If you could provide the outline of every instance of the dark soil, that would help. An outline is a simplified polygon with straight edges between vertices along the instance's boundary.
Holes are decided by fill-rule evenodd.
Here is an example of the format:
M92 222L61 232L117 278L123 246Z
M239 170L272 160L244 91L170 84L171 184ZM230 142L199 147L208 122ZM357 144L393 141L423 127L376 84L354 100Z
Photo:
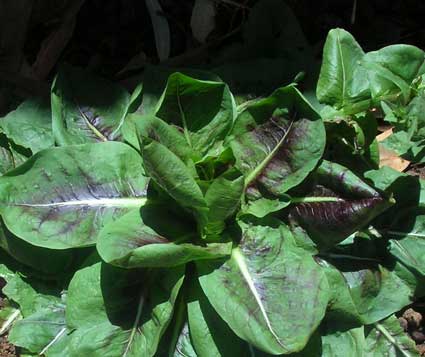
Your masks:
M0 336L0 357L16 357L20 355L14 345L10 344L8 341L8 335L6 334L7 335ZM0 279L0 309L5 306L4 305L4 296L2 293L2 288L4 287L5 283L3 279Z
M0 337L0 356L3 357L15 357L19 356L14 345L10 344L7 340L7 335L5 335Z
M406 333L414 340L421 355L421 356L425 356L425 300L420 300L405 310L399 318L400 324L403 328Z

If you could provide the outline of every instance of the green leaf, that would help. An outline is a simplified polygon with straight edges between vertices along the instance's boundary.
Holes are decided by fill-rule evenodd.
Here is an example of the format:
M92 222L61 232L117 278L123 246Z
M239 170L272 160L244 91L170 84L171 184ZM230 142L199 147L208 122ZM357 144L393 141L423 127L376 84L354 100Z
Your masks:
M60 146L116 140L120 138L120 129L122 125L130 104L130 95L122 88L105 80L96 77L84 71L65 65L59 72L53 84L51 96L53 124L53 132L55 140Z
M410 45L391 45L383 48L377 51L367 53L361 61L361 65L367 69L371 93L373 98L396 93L401 93L404 102L407 103L411 94L410 86L412 82L419 74L425 60L425 53L418 48Z
M355 255L335 253L329 258L340 270L325 262L321 263L326 273L332 295L330 301L330 306L326 319L331 322L336 326L343 328L352 327L359 323L364 324L369 324L374 323L399 310L411 303L412 290L406 283L392 271L370 259L363 257L359 254Z
M66 319L68 328L74 331L63 339L62 343L54 345L50 352L49 356L63 356L66 350L66 356L73 357L88 356L92 357L109 356L154 356L160 339L171 319L174 305L177 295L183 280L183 268L177 268L167 271L156 270L151 272L136 270L131 271L114 268L105 264L97 263L76 273L70 284L67 298ZM128 290L131 294L122 294Z
M275 229L264 226L251 226L241 223L242 231L242 239L238 247L234 249L229 260L220 264L197 262L200 284L210 303L221 317L238 336L260 349L273 354L287 353L299 351L305 346L324 315L328 300L327 282L323 273L310 255L294 246L289 231L283 228ZM303 310L303 320L298 318L299 310ZM286 324L281 321L297 321L297 324Z
M368 99L369 95L369 88L366 71L359 67L359 61L364 57L364 52L351 34L342 29L334 29L329 32L323 50L323 61L317 86L316 94L319 101L328 104L341 108L348 106L351 102Z
M7 284L3 289L3 293L19 305L19 310L16 310L8 322L13 327L9 334L9 339L11 343L24 348L33 353L39 353L59 334L63 334L63 330L65 325L65 318L64 313L65 305L59 296L60 292L57 287L49 285L45 282L31 280L31 284L17 272L13 272L3 265L0 265L0 277L6 280ZM25 319L18 319L20 316L19 311Z
M419 357L419 353L415 346L415 342L408 337L401 327L397 318L393 315L384 320L369 327L366 331L366 345L365 356L368 357L394 356L401 357Z
M165 146L153 140L146 140L142 144L142 155L145 169L148 175L167 193L182 206L194 213L199 222L205 222L207 212L208 212L207 204L200 188L193 177L190 171L183 161Z
M202 156L206 154L218 142L224 139L231 129L236 113L236 106L233 97L228 88L225 84L221 82L205 81L197 80L180 73L174 73L169 77L167 86L157 106L156 115L168 123L177 125L182 129L188 145Z
M137 152L125 144L112 142L111 143L91 144L50 149L37 153L23 165L0 178L0 211L7 227L12 233L32 244L48 248L59 249L87 246L95 244L98 232L105 224L120 217L131 209L141 206L145 203L147 180L142 174L142 161Z
M125 268L146 267L174 267L194 260L222 258L231 254L232 242L224 243L212 243L205 245L192 244L189 239L194 236L194 232L184 227L187 223L172 215L163 213L168 209L164 206L148 205L139 210L135 210L108 225L100 232L97 247L99 253L103 260L111 264ZM162 222L167 222L173 229L175 233L166 237L157 232L153 228L161 227Z
M345 331L338 331L331 333L327 333L322 336L322 352L321 356L324 357L351 356L349 357L364 357L365 339L363 326L361 327L355 328Z
M306 101L294 86L289 86L278 89L269 97L254 104L247 108L248 115L238 117L235 128L236 138L230 142L236 159L236 166L245 176L245 185L248 190L248 197L252 189L264 189L272 195L281 196L289 189L301 183L314 168L321 157L325 146L325 136L324 127L320 117ZM238 135L238 131L243 133Z
M52 132L51 111L49 105L39 100L32 99L26 101L13 111L0 120L0 128L6 135L10 139L16 144L28 149L35 153L44 149L54 146L54 141Z

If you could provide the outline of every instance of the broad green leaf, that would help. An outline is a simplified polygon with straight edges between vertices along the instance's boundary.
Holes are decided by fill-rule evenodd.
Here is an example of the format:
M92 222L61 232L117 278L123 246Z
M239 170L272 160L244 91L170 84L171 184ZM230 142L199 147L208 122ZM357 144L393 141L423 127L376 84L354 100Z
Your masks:
M325 135L323 123L320 117L306 101L294 86L289 86L278 89L269 97L254 104L247 108L247 114L238 118L236 125L238 129L234 131L236 138L230 142L236 159L236 167L244 174L248 197L250 196L250 191L257 189L264 189L271 195L280 196L290 189L301 183L314 168L321 157L325 146Z
M366 329L366 348L364 356L367 357L382 357L386 356L397 357L419 357L419 351L416 349L414 341L410 339L401 327L397 318L393 315L384 320L376 323Z
M143 175L142 160L135 150L122 143L110 142L112 143L92 144L49 149L38 153L23 165L0 178L0 211L7 227L12 233L32 244L48 248L59 249L94 245L98 232L105 224L118 218L130 210L141 206L145 203L147 180Z
M411 92L410 86L412 82L419 74L425 60L425 55L423 51L416 47L409 45L391 45L383 48L377 51L370 52L365 55L360 64L367 69L371 93L374 98L396 93L401 93L404 103L408 102Z
M34 154L39 151L54 146L54 141L52 131L51 111L49 105L40 100L32 99L26 101L13 111L0 120L0 128L3 133L16 144L31 150Z
M332 295L330 299L330 306L326 319L335 325L344 328L360 323L365 324L369 324L374 323L401 309L405 306L411 303L412 291L409 286L392 271L370 259L358 255L342 254L334 253L330 258L337 266L340 270L325 262L321 263L326 273Z
M91 74L75 68L66 66L61 68L53 84L51 96L53 127L53 132L56 143L62 146L69 145L116 140L120 139L120 129L122 125L130 104L130 95L122 88L105 80L92 76Z
M126 270L114 268L105 264L98 263L81 270L76 273L70 284L67 298L66 319L68 328L74 331L63 340L62 344L56 344L50 350L49 356L63 356L65 350L66 356L74 357L127 356L127 357L154 356L160 339L171 319L174 305L177 295L183 280L183 268L177 268L167 271L154 271ZM123 294L124 290L131 294Z
M9 335L9 339L13 344L24 348L33 353L40 353L57 335L62 333L65 325L64 304L59 295L59 289L54 286L50 286L46 283L32 280L31 285L27 280L20 276L18 272L14 272L2 265L0 268L0 277L6 280L7 284L3 289L3 293L19 305L19 310L17 310L9 318L8 324L13 325ZM19 319L21 313L24 319Z
M164 212L168 209L164 206L158 207L148 205L139 210L135 210L108 225L100 232L97 247L99 253L103 260L111 264L125 268L146 267L174 267L194 260L213 259L224 257L230 255L233 243L212 243L205 245L197 245L190 242L190 238L195 236L194 232L185 228L186 222ZM164 236L152 229L160 226L160 220L173 228L173 232Z
M336 331L332 333L327 333L322 336L322 357L337 357L341 356L358 357L364 357L365 339L363 326L345 331Z
M239 337L258 348L272 354L288 353L302 350L325 314L328 298L328 286L324 274L309 254L294 246L289 231L283 228L276 229L265 226L251 226L241 223L242 239L238 247L234 248L231 258L227 261L218 263L197 262L200 284L210 303L221 317ZM286 324L281 321L297 321L297 324ZM299 319L299 311L303 311L303 319Z
M224 321L220 317L213 308L204 294L198 282L195 279L190 287L187 306L188 314L189 330L194 349L199 357L211 357L240 356L249 355L248 346L243 340L239 339Z
M169 77L167 86L157 106L156 116L171 124L181 127L188 145L202 156L206 154L217 142L222 141L231 130L236 112L236 107L233 97L228 88L225 84L221 82L205 81L197 80L179 73L174 73Z
M207 204L200 188L193 177L191 172L182 160L165 146L153 140L144 140L142 150L142 154L144 166L147 173L160 187L182 206L194 213L199 222L205 222L205 218L208 211Z
M351 34L342 29L334 29L329 32L323 50L323 61L317 86L316 94L319 101L328 104L341 108L348 106L351 102L368 99L369 95L369 86L366 71L359 66L359 61L364 57L364 52Z

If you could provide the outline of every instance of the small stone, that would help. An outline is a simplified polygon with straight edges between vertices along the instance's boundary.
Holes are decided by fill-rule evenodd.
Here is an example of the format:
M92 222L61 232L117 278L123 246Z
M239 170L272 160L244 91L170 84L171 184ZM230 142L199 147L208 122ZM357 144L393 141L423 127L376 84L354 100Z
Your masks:
M403 314L403 318L407 320L408 324L411 329L416 329L420 327L422 320L422 315L411 308L408 308Z
M421 343L425 342L425 334L423 332L417 331L413 331L411 335L414 341L418 344L423 344Z
M407 320L403 317L399 317L398 319L401 327L402 327L405 332L408 330L408 324Z

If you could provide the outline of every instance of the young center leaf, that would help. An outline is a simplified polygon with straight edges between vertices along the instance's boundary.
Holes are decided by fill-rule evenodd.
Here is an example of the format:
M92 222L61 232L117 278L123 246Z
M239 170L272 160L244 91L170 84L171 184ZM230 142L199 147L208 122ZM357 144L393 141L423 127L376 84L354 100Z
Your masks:
M323 51L323 61L317 86L316 94L319 101L339 108L343 108L355 101L370 98L367 72L358 65L364 55L363 51L352 35L342 29L333 29L328 34Z
M118 140L120 136L120 129L122 125L130 104L130 95L121 87L83 71L69 66L63 66L59 72L52 86L51 98L53 127L53 132L56 143L62 146L68 145Z
M142 162L138 153L127 145L115 142L93 144L47 149L35 155L23 165L0 178L0 211L6 225L13 234L35 245L55 249L88 246L95 244L98 232L106 224L133 209L142 206L146 200L146 191L148 180L143 174Z
M182 160L165 146L154 140L146 139L142 139L142 147L141 151L143 159L143 163L147 174L171 197L184 208L193 213L201 228L205 223L207 219L208 209L204 196L193 175L193 172L185 164Z
M220 263L196 262L200 283L204 292L214 309L238 336L254 346L266 352L274 354L289 353L299 351L306 345L310 337L324 316L328 300L328 288L326 278L320 268L309 254L293 245L291 234L287 229L252 225L241 222L242 238L238 247L234 248L230 259ZM303 319L299 319L299 310L303 310ZM297 321L296 324L287 324L282 321Z
M274 198L284 197L287 191L301 183L316 166L322 155L325 145L325 133L323 123L319 116L294 86L290 86L277 89L271 96L248 107L245 114L240 116L235 126L235 139L230 142L236 159L236 167L245 175L246 199L254 201L265 197L263 192Z
M233 243L212 243L204 245L191 244L191 239L196 238L196 229L191 230L190 223L168 211L166 205L147 204L139 210L135 210L108 225L100 232L97 247L100 256L108 263L125 268L150 267L172 267L184 264L190 261L206 259L216 259L230 255ZM167 222L169 229L162 227L161 222Z
M196 152L203 156L218 143L224 139L231 129L236 113L236 106L232 95L227 85L221 82L205 81L197 80L180 73L174 73L169 77L167 86L157 106L156 116L171 124L177 125L183 132L188 145Z

